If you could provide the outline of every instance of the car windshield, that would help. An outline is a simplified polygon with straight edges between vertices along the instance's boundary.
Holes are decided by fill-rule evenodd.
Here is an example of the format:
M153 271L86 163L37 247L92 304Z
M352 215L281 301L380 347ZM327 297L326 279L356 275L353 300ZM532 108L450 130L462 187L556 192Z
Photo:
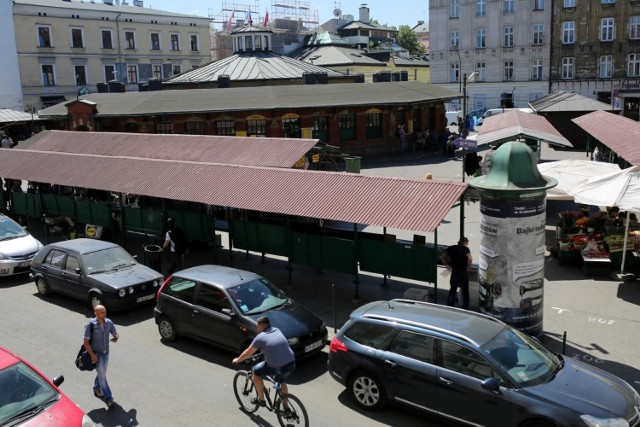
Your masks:
M3 241L17 238L27 236L28 234L25 229L13 221L8 219L0 221L0 241Z
M536 340L523 333L507 326L497 335L480 348L491 356L505 371L513 383L521 387L526 387L545 383L551 380L557 371L563 366L559 358Z
M58 400L60 396L57 390L53 388L50 384L23 362L19 362L0 371L0 425L10 425L20 420L25 420L36 414L52 402Z
M86 254L83 257L83 263L87 274L93 274L126 267L136 264L136 260L125 250L118 246Z
M260 278L228 289L230 295L244 314L257 314L280 306L289 302L289 298L279 289L274 285L264 278Z

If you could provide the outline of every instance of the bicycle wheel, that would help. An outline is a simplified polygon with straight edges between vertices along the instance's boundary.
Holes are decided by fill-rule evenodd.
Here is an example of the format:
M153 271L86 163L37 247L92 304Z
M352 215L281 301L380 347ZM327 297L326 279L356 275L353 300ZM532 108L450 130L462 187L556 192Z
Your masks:
M258 405L252 402L253 399L257 399L257 393L250 372L240 371L235 374L233 382L234 392L236 398L242 410L248 413L253 413L258 409Z
M275 411L281 427L300 426L309 427L309 422L307 412L300 399L293 395L289 394L282 394L275 405Z

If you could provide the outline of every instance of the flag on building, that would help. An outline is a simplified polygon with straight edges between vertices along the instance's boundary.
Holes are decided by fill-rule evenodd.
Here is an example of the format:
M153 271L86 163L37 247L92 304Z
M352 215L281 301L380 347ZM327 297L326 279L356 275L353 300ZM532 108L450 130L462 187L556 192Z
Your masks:
M250 7L246 14L246 18L245 19L247 25L252 26L252 19Z
M232 11L232 13L227 23L227 29L230 29L231 27L234 16L234 11Z
M266 27L268 23L269 16L268 11L268 9L266 9L265 14L264 22L263 27Z

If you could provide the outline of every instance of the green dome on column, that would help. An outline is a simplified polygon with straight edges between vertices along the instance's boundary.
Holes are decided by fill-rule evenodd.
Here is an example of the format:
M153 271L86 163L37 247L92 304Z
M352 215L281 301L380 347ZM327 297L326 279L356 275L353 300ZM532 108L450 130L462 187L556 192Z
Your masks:
M474 187L483 190L502 191L526 191L547 190L557 185L557 180L551 177L546 177L541 174L537 167L536 157L533 152L526 144L521 142L512 141L503 144L495 151L490 160L490 167L489 172L485 175L471 179L468 183Z

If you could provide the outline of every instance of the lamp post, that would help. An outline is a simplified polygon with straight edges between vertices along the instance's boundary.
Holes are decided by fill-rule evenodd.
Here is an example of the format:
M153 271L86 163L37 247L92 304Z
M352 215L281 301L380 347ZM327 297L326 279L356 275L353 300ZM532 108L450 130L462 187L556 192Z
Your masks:
M467 79L466 72L463 78L464 83L463 88L463 130L459 130L460 136L461 137L460 141L462 148L462 182L465 182L465 167L466 145L466 134L463 138L463 131L466 130L467 124L467 83L476 81L477 76L477 72L472 72ZM460 239L464 238L464 194L462 194L460 202Z

